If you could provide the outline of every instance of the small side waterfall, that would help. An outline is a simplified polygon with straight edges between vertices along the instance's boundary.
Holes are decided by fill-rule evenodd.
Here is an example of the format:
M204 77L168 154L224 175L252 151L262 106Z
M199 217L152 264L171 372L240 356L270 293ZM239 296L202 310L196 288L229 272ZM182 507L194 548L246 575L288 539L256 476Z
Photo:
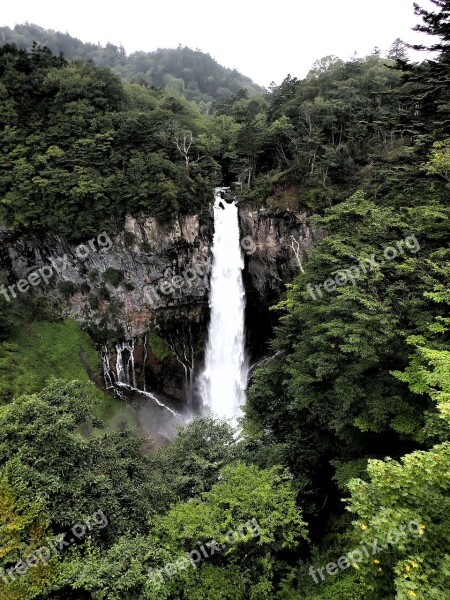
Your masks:
M236 204L222 200L222 189L216 189L214 212L215 230L213 244L213 260L210 295L211 318L209 327L204 370L200 383L204 409L213 412L216 416L234 419L239 415L244 401L248 367L245 351L245 292L242 275L244 263L240 242L238 211Z
M117 357L116 369L117 373L117 382L122 384L131 385L135 388L137 388L134 355L135 342L133 338L131 341L116 345ZM124 364L123 355L124 351L127 351L128 358Z
M114 376L110 368L110 359L109 350L107 349L106 351L102 351L101 355L102 357L103 369L105 384L106 389L110 389L114 387Z
M195 365L195 357L191 327L192 326L188 325L187 335L188 339L188 347L182 337L175 341L169 333L165 339L166 342L178 363L182 366L184 373L184 387L187 404L191 407L193 400L194 377Z
M108 347L102 354L104 377L106 389L114 389L115 393L123 400L125 395L119 390L123 389L139 394L154 401L158 406L167 410L175 417L184 420L182 415L162 402L153 394L145 389L145 365L147 357L146 340L145 336L144 348L143 369L143 389L138 389L134 357L135 343L134 339L116 345L116 374L110 369L110 353Z

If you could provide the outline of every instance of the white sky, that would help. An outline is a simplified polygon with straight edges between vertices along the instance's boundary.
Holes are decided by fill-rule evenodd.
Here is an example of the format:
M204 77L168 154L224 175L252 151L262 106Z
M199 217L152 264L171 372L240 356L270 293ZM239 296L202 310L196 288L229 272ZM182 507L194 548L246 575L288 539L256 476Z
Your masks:
M72 2L57 0L27 0L13 1L3 0L0 10L0 25L12 26L26 21L51 29L67 32L85 42L122 43L128 53L138 50L151 51L159 47L176 47L179 43L208 52L219 62L225 66L237 69L258 83L267 86L272 80L279 84L288 73L297 77L303 77L317 59L332 53L347 60L355 51L360 55L368 54L377 45L385 52L397 36L408 42L415 43L424 38L410 29L419 21L413 10L413 0L224 0L218 3L211 0L131 0L122 3L111 0L76 0ZM430 8L429 0L417 0L423 7Z

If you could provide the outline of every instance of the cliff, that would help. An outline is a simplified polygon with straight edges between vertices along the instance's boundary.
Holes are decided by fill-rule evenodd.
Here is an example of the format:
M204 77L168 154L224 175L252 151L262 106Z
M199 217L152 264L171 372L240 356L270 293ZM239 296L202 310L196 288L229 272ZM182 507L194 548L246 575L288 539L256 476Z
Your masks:
M31 294L51 307L60 317L71 317L84 326L100 345L109 342L109 365L114 375L116 368L115 344L133 339L134 364L143 366L137 369L137 386L143 388L145 376L148 384L175 397L181 398L185 392L187 375L200 365L203 359L203 346L209 317L208 296L213 222L212 214L203 221L196 215L179 217L170 228L163 227L153 218L128 216L120 233L112 236L105 231L75 247L58 238L38 238L17 239L6 231L1 232L1 266L7 275L10 297ZM245 266L244 278L247 295L248 346L254 356L261 355L272 325L268 307L277 301L286 283L297 274L305 259L305 249L312 246L318 234L307 224L307 212L294 213L288 210L254 209L243 207L239 210Z

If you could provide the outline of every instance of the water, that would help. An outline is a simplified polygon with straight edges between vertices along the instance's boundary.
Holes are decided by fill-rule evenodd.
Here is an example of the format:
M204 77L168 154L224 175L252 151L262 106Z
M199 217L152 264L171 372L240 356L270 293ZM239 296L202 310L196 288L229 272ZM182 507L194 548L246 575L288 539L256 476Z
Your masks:
M158 407L167 411L175 418L184 421L186 417L163 402L154 394L146 390L145 381L145 364L147 356L146 342L147 338L145 335L144 342L144 351L143 370L144 368L143 385L144 389L139 389L137 385L137 380L134 356L135 343L134 339L116 344L116 375L111 371L109 349L102 353L103 369L106 389L114 389L117 395L122 399L126 399L126 395L122 394L121 389L136 394L151 400Z
M221 198L222 188L216 190L214 212L215 230L212 250L213 258L210 295L211 316L205 355L205 368L199 379L203 413L212 412L215 416L235 420L241 413L241 407L244 403L249 369L245 351L245 292L242 275L244 264L240 241L238 211L234 202L229 204ZM163 401L147 389L145 383L146 344L144 344L143 371L143 389L138 389L134 354L135 339L116 344L116 374L110 370L110 358L108 348L102 356L107 390L112 387L118 396L126 399L124 392L137 395L146 400L145 422L153 421L153 427L168 438L173 437L175 425L191 419L194 370L194 351L191 333L189 329L190 348L182 347L183 357L179 357L172 339L167 342L185 370L186 414L181 414L172 408L168 399Z
M134 361L134 354L135 342L133 338L131 341L116 345L117 357L116 369L117 373L117 383L131 385L135 388L137 388L136 377L136 373ZM124 364L123 359L123 352L128 350L128 360L125 366Z
M234 202L230 204L221 199L221 188L216 190L214 212L215 230L213 244L213 262L211 278L210 301L211 315L205 359L205 370L201 377L201 389L204 410L212 412L215 416L234 419L241 414L241 407L244 403L248 367L245 350L245 292L242 275L244 263L240 242L238 214L237 207Z

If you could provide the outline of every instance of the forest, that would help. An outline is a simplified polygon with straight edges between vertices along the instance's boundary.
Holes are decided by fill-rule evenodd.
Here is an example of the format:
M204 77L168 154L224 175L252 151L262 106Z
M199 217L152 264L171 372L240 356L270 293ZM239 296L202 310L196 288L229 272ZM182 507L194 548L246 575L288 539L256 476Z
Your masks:
M36 25L28 24L17 25L12 29L8 27L0 27L0 42L14 44L23 49L31 50L33 42L49 48L56 55L63 54L67 59L76 60L94 61L97 66L109 68L124 81L130 83L145 83L150 86L178 91L189 100L194 100L203 112L208 112L214 100L233 95L243 89L254 95L264 92L262 88L235 70L224 68L208 54L181 45L174 49L161 48L152 53L136 52L128 55L123 47L108 43L103 47L99 44L84 43L68 34L45 29Z
M76 244L102 231L119 232L126 215L151 215L167 227L179 215L208 214L215 186L238 181L241 206L310 211L312 224L326 233L307 254L298 274L272 308L276 324L270 344L270 357L253 373L238 434L230 423L206 415L185 426L171 444L152 454L142 452L143 441L131 429L113 430L106 421L110 399L92 383L79 362L78 351L98 362L96 339L29 297L10 304L0 293L0 598L6 600L272 600L449 600L450 544L450 211L450 0L433 0L433 12L415 5L418 32L429 34L429 45L415 48L434 52L419 63L410 62L406 45L397 39L386 57L379 52L345 61L330 55L317 61L304 80L288 75L281 84L264 91L243 76L217 66L208 55L185 48L127 55L122 48L83 44L72 37L29 25L0 29L0 227L18 240L48 234ZM343 269L362 264L353 280L342 285L337 280ZM387 249L398 248L393 260Z

